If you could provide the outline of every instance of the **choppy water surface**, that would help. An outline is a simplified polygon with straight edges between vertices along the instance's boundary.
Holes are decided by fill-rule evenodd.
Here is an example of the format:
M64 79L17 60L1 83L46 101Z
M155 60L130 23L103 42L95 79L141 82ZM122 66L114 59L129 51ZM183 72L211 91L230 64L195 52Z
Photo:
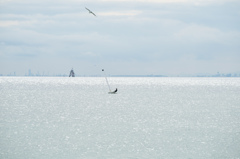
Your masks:
M201 159L220 158L224 159L229 158L235 159L240 158L240 78L109 78L109 82L112 88L118 87L118 94L108 94L108 88L104 78L87 78L79 77L75 78L15 77L0 77L0 158L19 159L131 159L155 159L164 158Z

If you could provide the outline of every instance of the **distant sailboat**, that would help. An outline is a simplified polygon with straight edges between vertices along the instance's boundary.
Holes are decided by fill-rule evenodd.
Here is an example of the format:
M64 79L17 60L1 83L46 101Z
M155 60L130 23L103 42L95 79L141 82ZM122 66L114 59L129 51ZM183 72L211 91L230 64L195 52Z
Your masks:
M117 88L113 91L112 92L108 81L106 75L104 71L104 69L101 70L104 72L104 73L107 85L108 85L109 91L108 93L111 94L116 94L118 90Z
M75 72L74 74L73 68L70 72L69 78L70 77L75 77Z

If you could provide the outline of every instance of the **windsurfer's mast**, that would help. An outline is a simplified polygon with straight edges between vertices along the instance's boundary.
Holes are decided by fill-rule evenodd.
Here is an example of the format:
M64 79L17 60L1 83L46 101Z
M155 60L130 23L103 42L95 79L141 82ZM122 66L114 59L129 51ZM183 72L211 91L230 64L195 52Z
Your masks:
M110 92L111 92L110 86L105 73L103 68L102 70L104 73L106 81L107 84Z
M118 90L117 89L116 87L115 91L111 91L111 90L108 80L104 71L104 69L102 69L102 72L104 72L105 77L107 85L108 85L109 91L108 93L111 94L116 94Z

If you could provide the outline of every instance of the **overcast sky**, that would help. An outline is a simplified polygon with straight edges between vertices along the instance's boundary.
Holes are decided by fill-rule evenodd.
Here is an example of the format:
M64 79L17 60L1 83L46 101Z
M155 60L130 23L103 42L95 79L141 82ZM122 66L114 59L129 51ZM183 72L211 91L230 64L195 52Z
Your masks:
M88 0L84 1L80 0L0 0L0 74L7 74L15 72L18 75L23 75L27 73L30 68L33 73L68 74L73 67L76 74L83 75L101 74L101 69L104 68L110 74L122 75L123 74L132 75L159 74L164 75L197 74L207 73L211 74L222 73L231 73L240 72L240 0ZM85 7L93 11L98 17L88 13Z

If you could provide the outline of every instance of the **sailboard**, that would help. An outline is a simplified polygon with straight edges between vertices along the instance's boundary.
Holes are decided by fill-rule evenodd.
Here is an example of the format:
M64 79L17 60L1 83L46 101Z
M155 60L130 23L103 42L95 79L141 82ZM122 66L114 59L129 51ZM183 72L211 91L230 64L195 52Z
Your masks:
M72 70L70 72L69 77L75 77L75 74L72 67Z
M112 94L116 94L118 90L117 88L113 91L112 92L108 81L108 80L104 71L104 69L102 69L102 72L104 72L104 75L106 80L107 86L108 84L109 92L107 93Z

